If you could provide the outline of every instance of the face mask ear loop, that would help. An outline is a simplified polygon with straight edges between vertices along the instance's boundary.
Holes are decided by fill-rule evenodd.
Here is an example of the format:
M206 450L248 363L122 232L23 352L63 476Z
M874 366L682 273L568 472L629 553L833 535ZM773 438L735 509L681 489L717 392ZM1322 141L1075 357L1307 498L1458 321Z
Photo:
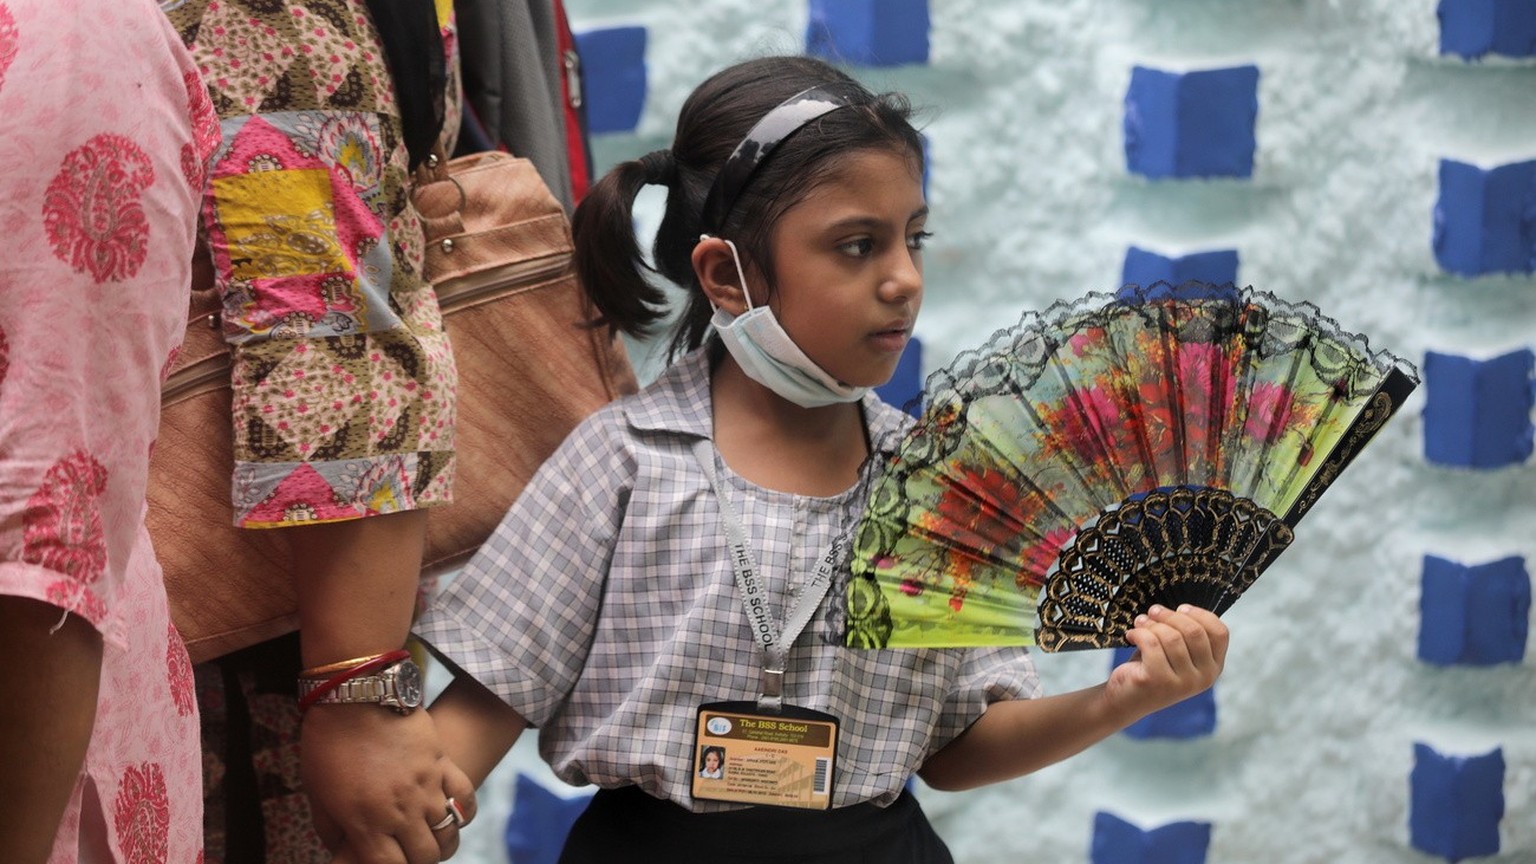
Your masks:
M733 241L722 239L732 251L733 261L738 274L749 312L754 308L748 290L736 247ZM718 312L719 308L706 293L706 299L713 311ZM699 242L714 238L713 234L704 233L699 236Z
M747 311L752 311L754 307L750 295L736 246L733 241L721 238L724 243L730 248L733 258L733 262L737 271L741 286L747 306Z

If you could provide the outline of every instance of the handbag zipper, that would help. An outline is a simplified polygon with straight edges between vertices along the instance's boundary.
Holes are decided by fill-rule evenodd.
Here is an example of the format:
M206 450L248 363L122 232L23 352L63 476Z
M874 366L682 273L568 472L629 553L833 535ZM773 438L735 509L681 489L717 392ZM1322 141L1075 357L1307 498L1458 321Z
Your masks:
M440 309L445 314L450 310L483 302L503 296L547 285L550 277L558 276L571 266L571 254L563 252L533 260L523 261L484 270L446 280L436 287Z
M572 108L580 109L583 103L580 77L581 73L579 56L574 49L567 49L562 56L562 63L566 76L566 85L569 103Z

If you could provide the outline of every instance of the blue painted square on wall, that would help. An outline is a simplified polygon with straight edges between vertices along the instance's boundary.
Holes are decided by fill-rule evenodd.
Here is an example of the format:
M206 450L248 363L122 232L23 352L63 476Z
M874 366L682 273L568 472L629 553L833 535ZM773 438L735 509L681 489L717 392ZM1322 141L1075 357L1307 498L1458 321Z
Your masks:
M567 798L547 789L534 779L520 773L515 778L514 806L504 832L508 860L513 864L556 864L571 828L590 803L589 793Z
M1505 766L1501 748L1473 757L1448 756L1423 743L1414 745L1415 762L1410 777L1410 843L1418 850L1454 861L1466 858L1498 854L1500 849L1499 824L1505 809L1503 789Z
M809 0L809 18L806 34L806 53L832 62L868 66L894 66L928 63L930 22L928 0Z
M1127 250L1123 265L1121 285L1149 286L1161 281L1174 285L1195 281L1218 285L1236 283L1239 261L1237 250L1214 250L1175 256L1167 256L1131 245Z
M1112 813L1101 811L1095 814L1090 854L1091 864L1205 864L1211 833L1211 823L1188 821L1169 823L1146 831Z
M890 380L875 389L876 394L886 403L905 410L914 417L921 414L924 379L922 373L922 343L915 335L907 343Z
M1435 556L1426 555L1422 567L1418 659L1431 664L1483 666L1522 662L1527 644L1531 603L1531 581L1522 558L1513 556L1472 567Z
M1439 168L1439 191L1433 214L1433 247L1437 261L1444 270L1465 276L1499 273L1536 273L1536 161L1512 163L1486 169L1456 160L1442 159Z
M632 131L637 126L645 103L648 81L645 57L648 31L639 25L589 30L573 33L581 63L582 85L589 131L593 134Z
M1249 178L1253 172L1256 139L1258 66L1248 65L1228 68L1185 72L1177 72L1134 66L1124 102L1123 129L1127 170L1151 179L1217 177Z
M1441 0L1437 8L1440 30L1440 54L1473 59L1489 54L1517 57L1536 57L1536 3L1531 0Z
M1522 464L1532 455L1533 370L1536 366L1536 355L1526 348L1485 361L1428 351L1424 363L1425 400L1423 433L1425 458L1430 462L1451 466L1486 469Z

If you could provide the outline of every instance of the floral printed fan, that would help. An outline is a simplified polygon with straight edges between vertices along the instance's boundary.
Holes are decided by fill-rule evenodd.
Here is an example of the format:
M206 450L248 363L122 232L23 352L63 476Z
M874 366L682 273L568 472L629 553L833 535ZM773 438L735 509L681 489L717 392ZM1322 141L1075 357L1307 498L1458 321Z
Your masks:
M1223 613L1290 543L1297 522L1418 385L1412 366L1383 352L1372 353L1363 337L1343 332L1311 304L1293 304L1248 287L1161 284L1088 297L1031 315L927 379L922 418L898 442L871 461L864 484L864 510L849 545L843 609L847 645L869 648L1035 644L1049 651L1122 645L1134 618L1152 605L1189 603Z

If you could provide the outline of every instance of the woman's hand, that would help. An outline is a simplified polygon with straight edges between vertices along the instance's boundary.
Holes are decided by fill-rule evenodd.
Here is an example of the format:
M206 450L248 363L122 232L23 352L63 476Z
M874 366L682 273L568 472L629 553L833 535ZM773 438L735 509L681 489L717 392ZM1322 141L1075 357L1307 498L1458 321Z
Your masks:
M1113 670L1106 685L1104 697L1114 715L1130 718L1130 722L1208 689L1221 674L1228 646L1229 629L1214 613L1186 604L1173 611L1157 604L1138 618L1126 637L1137 649L1133 657Z
M464 772L448 758L430 714L420 709L403 716L373 704L315 705L306 713L302 733L302 775L321 837L336 853L335 861L347 864L435 864L452 856L459 846L459 825L449 818L448 798L454 799L467 823L476 812L474 786Z

